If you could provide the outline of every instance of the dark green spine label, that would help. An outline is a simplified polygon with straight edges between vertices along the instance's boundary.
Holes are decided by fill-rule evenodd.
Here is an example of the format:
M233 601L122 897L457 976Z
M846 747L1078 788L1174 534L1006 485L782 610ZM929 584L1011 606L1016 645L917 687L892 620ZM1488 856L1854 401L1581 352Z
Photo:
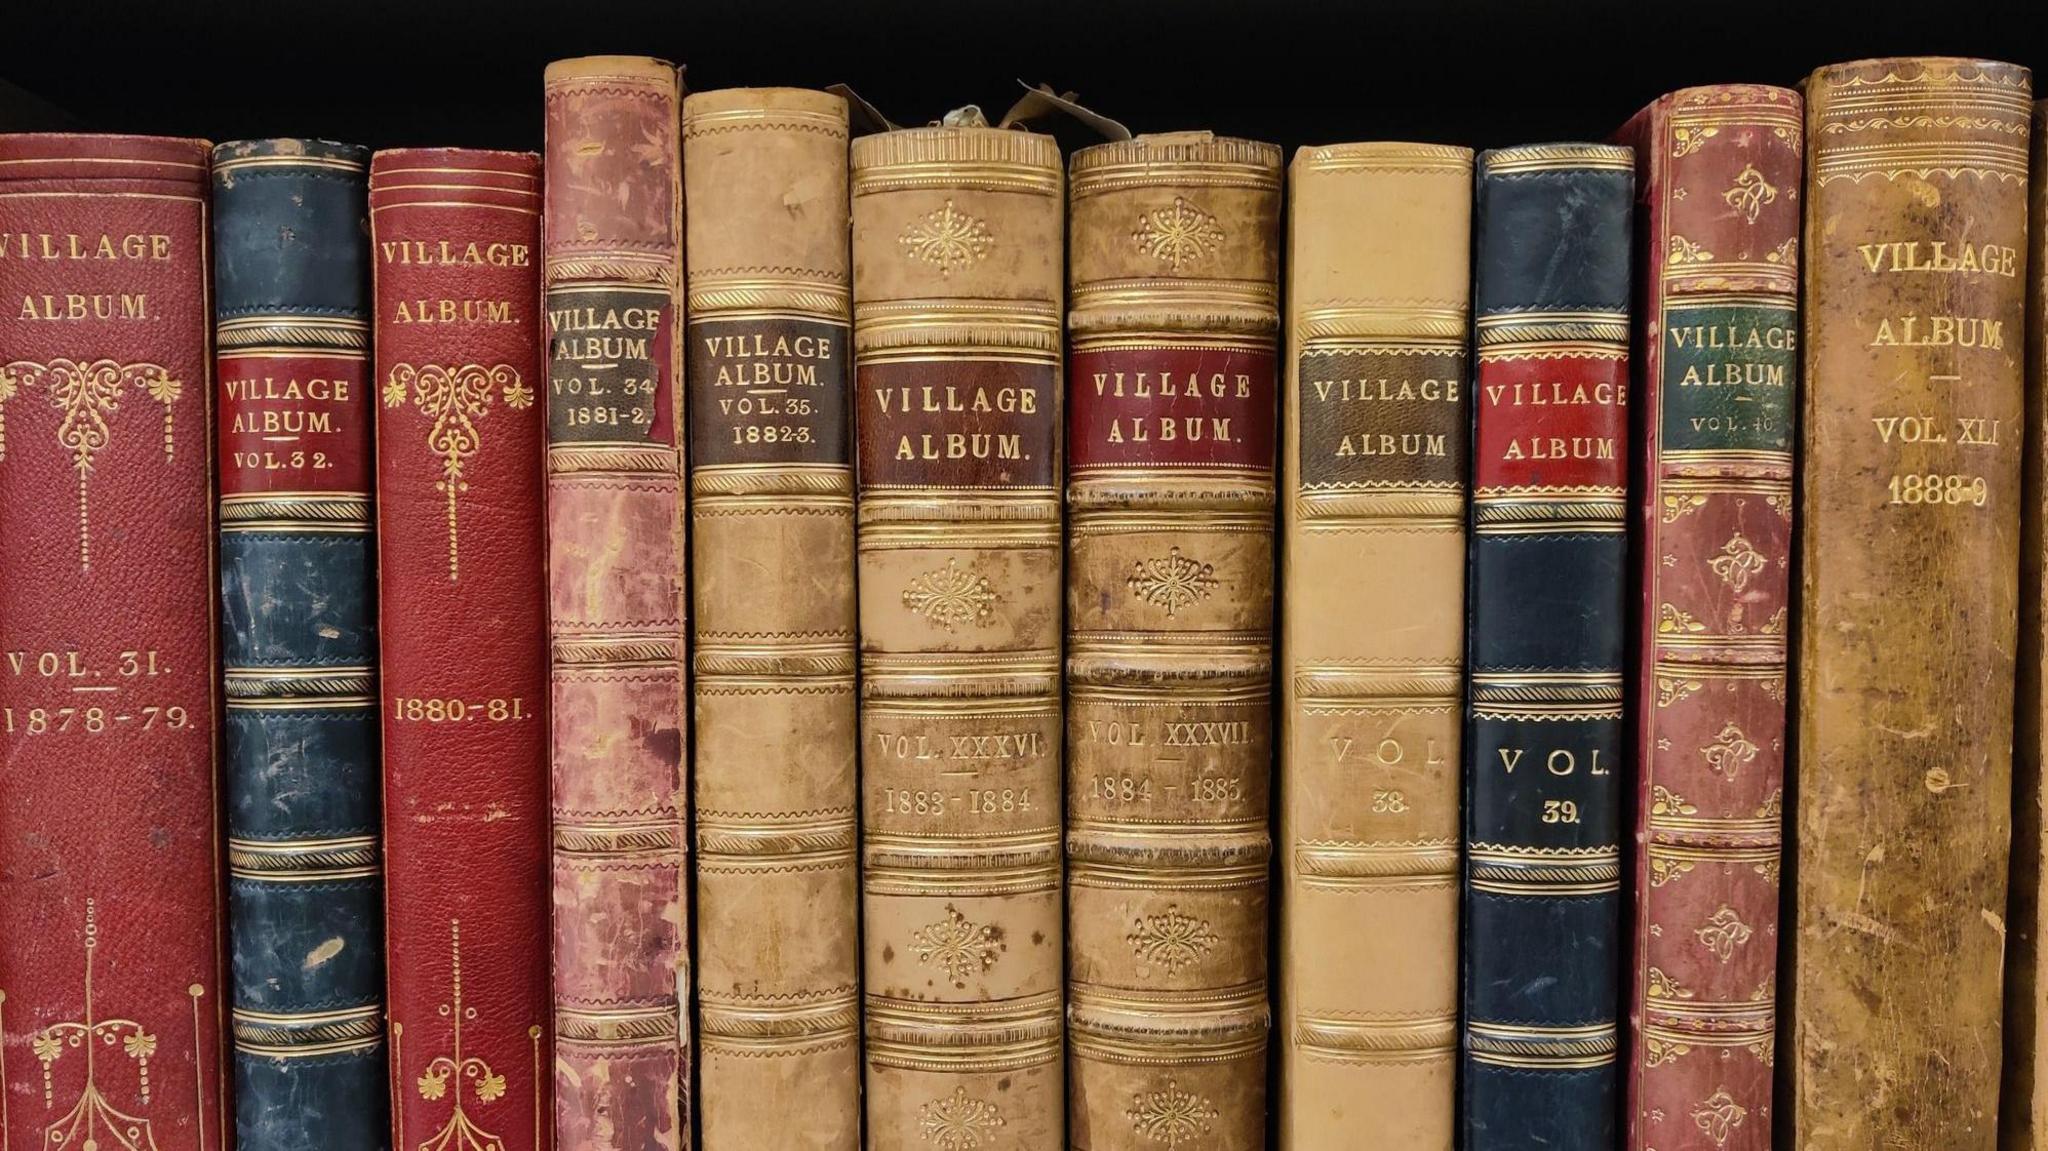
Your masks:
M1666 305L1662 340L1661 439L1663 451L1790 451L1792 408L1798 361L1796 310L1790 305L1712 303L1694 306L1676 300Z

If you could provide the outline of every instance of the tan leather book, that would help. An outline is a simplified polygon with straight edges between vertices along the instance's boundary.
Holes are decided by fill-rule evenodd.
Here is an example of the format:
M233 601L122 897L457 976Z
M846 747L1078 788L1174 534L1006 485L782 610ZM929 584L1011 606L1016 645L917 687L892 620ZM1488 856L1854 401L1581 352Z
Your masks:
M1274 483L1281 150L1272 145L1190 131L1103 144L1076 153L1071 164L1067 596L1070 1146L1083 1151L1262 1147L1265 1130Z
M851 358L847 174L848 112L837 95L796 89L735 89L694 94L684 99L682 148L689 213L686 252L696 747L693 780L698 861L696 886L701 1146L707 1151L852 1151L859 1146L858 923L855 828L857 741L853 496L848 409Z
M851 145L862 754L863 952L868 1151L988 1148L1055 1151L1063 1138L1060 621L1060 331L1063 171L1051 137L979 126L942 126L864 136Z
M2043 390L2048 387L2048 100L2034 109L2026 326L2026 450L2023 468L2020 628L2010 897L2006 922L2008 943L2005 1000L2005 1061L2000 1106L2002 1151L2032 1151L2048 1145L2048 1048L2040 1029L2048 1023L2048 987L2041 944L2047 927L2041 893L2044 846L2043 773L2048 725L2043 723L2044 658L2048 658L2048 585L2044 585L2044 519L2048 519L2048 488L2044 488L2043 434L2048 426Z
M1796 873L1793 891L1787 1145L1806 1151L1860 1151L1888 1147L1992 1148L1996 1132L2017 635L2029 74L2023 67L1974 60L1899 58L1824 67L1808 79L1801 503L1798 511Z
M1403 143L1360 143L1301 149L1290 167L1288 386L1283 390L1281 862L1277 1135L1283 1151L1375 1147L1395 1151L1448 1151L1453 1141L1458 955L1461 726L1469 395L1467 379L1473 153L1465 148Z

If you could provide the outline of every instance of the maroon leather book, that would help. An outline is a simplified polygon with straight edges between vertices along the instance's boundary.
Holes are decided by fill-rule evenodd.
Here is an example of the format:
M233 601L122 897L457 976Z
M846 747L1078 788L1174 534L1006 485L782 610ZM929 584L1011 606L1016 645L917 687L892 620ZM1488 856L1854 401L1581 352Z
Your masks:
M394 1147L534 1151L550 1146L552 1063L549 1038L548 913L547 669L543 526L539 257L540 161L536 154L405 148L374 155L369 186L375 289L375 378L378 384L377 487L385 790L386 922Z
M222 889L218 832L207 212L209 147L204 141L120 136L0 135L0 483L0 832L0 1151L222 1147L224 1142Z
M1687 89L1663 97L1635 116L1619 135L1637 151L1639 209L1636 418L1639 615L1635 666L1637 776L1627 1148L1637 1151L1767 1151L1770 1145L1782 799L1785 761L1787 609L1792 538L1792 439L1797 353L1802 114L1798 93L1777 87L1733 85Z
M545 78L547 191L544 217L547 362L546 412L553 753L554 1020L557 1040L555 1133L562 1151L670 1151L689 1142L686 1006L688 949L683 799L685 752L679 353L681 269L679 77L672 64L640 57L590 57L551 63Z

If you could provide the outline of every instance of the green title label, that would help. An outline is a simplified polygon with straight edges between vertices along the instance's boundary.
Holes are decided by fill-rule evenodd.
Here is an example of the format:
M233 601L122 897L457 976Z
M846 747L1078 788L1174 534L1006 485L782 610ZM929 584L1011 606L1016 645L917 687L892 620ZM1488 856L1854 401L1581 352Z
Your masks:
M1798 357L1796 311L1791 307L1753 304L1689 306L1675 302L1667 304L1662 338L1661 441L1665 452L1714 450L1789 451Z

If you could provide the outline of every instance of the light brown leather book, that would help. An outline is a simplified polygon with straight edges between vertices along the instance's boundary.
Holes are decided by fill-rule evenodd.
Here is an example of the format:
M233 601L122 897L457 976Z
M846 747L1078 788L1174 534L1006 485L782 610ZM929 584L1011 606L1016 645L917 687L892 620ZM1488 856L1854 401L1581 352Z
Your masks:
M856 756L853 479L849 453L849 285L846 104L837 95L796 89L736 89L692 94L683 105L683 157L689 213L687 260L696 745L694 768L701 1144L705 1151L852 1151L859 1146L858 897L855 858Z
M869 1151L989 1148L1056 1151L1064 1130L1062 1046L1060 363L1063 170L1051 137L979 126L942 126L866 135L851 146L857 449L866 1100Z
M2044 821L2043 767L2048 725L2043 723L2043 661L2048 655L2048 585L2044 585L2044 512L2048 512L2048 488L2044 488L2044 429L2048 429L2043 389L2048 387L2048 100L2034 109L2027 296L2026 399L2021 551L2020 658L2018 673L2011 884L2006 921L2008 943L2005 1000L2005 1061L2000 1106L2002 1151L2033 1151L2048 1144L2048 1048L2040 1029L2048 1022L2048 981L2043 972L2044 905L2041 898Z
M1786 1144L1807 1151L1862 1151L1883 1147L1991 1148L1995 1142L2012 771L2020 497L2029 72L2012 64L1937 58L1898 58L1829 66L1809 77L1800 536L1797 606L1796 880L1793 885L1790 1033L1780 1050L1789 1067Z
M1071 164L1067 597L1070 1145L1090 1151L1140 1151L1159 1146L1252 1149L1265 1143L1274 501L1274 442L1282 152L1274 145L1187 131L1098 145L1076 153Z
M681 806L685 765L681 390L678 374L682 207L677 148L679 73L665 60L610 56L559 60L547 68L543 247L545 295L549 626L551 645L553 964L556 1096L554 1142L563 1151L592 1151L624 1145L669 1151L689 1145L688 923L685 821Z
M1465 148L1405 143L1360 143L1301 149L1292 160L1289 225L1290 327L1282 445L1282 700L1278 1134L1282 1151L1315 1151L1356 1146L1405 1151L1448 1151L1453 1142L1458 960L1458 864L1469 396L1467 377L1473 153Z

